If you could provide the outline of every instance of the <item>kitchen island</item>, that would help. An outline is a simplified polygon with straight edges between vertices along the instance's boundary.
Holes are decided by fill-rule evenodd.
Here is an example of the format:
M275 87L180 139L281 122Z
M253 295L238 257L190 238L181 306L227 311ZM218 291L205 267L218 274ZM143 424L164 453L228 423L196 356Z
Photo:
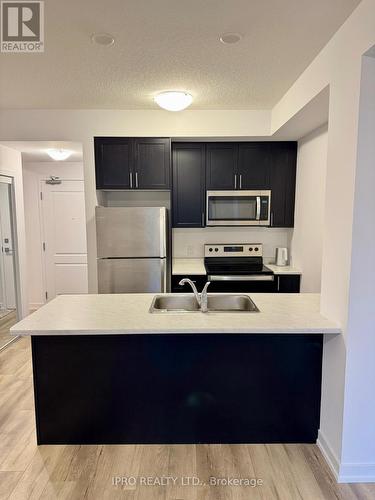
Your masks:
M59 296L13 327L12 334L31 336L37 433L38 444L161 443L238 443L315 442L319 426L323 335L338 335L341 328L319 314L319 294L250 294L260 312L250 313L148 313L154 294L120 294L116 295L81 295Z

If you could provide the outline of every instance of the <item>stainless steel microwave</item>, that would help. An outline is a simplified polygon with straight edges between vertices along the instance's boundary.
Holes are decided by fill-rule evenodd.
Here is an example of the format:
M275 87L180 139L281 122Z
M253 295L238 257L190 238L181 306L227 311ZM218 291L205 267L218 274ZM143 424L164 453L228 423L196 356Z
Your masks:
M271 190L244 190L242 191L207 191L206 222L207 226L270 226L271 194Z

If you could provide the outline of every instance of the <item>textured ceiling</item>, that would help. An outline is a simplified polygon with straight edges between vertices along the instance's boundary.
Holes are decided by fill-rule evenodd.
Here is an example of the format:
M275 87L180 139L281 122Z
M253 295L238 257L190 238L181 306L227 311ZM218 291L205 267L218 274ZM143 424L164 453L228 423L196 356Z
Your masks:
M0 108L65 108L156 109L151 97L159 91L173 89L189 90L194 96L193 109L269 109L277 102L324 46L358 4L358 0L101 0L46 0L45 5L45 52L41 54L0 54ZM111 47L101 47L93 44L89 38L93 32L107 32L115 35L116 43ZM231 31L240 32L244 37L237 45L223 45L218 40L220 34Z

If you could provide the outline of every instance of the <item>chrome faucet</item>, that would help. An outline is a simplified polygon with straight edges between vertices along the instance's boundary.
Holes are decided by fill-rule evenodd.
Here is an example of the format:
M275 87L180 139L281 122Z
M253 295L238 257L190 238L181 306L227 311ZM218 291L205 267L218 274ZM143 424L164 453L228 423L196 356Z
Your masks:
M200 306L201 312L202 312L206 313L208 310L208 302L207 289L211 282L209 280L205 285L201 293L200 300Z
M192 289L198 304L200 308L201 312L207 312L208 310L207 303L208 305L207 292L208 287L210 284L209 280L205 285L201 293L202 294L199 294L195 285L193 281L187 278L183 278L185 279L180 280L179 285L182 286L185 284L189 284L190 285Z

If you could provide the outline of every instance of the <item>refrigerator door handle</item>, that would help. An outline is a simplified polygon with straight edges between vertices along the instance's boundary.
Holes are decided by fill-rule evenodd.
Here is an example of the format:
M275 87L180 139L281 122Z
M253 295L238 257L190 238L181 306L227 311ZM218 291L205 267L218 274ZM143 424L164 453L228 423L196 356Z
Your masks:
M160 257L166 257L166 210L167 209L164 208L160 209Z
M167 291L167 287L166 264L165 259L161 259L161 286L160 288L163 293L166 293Z

